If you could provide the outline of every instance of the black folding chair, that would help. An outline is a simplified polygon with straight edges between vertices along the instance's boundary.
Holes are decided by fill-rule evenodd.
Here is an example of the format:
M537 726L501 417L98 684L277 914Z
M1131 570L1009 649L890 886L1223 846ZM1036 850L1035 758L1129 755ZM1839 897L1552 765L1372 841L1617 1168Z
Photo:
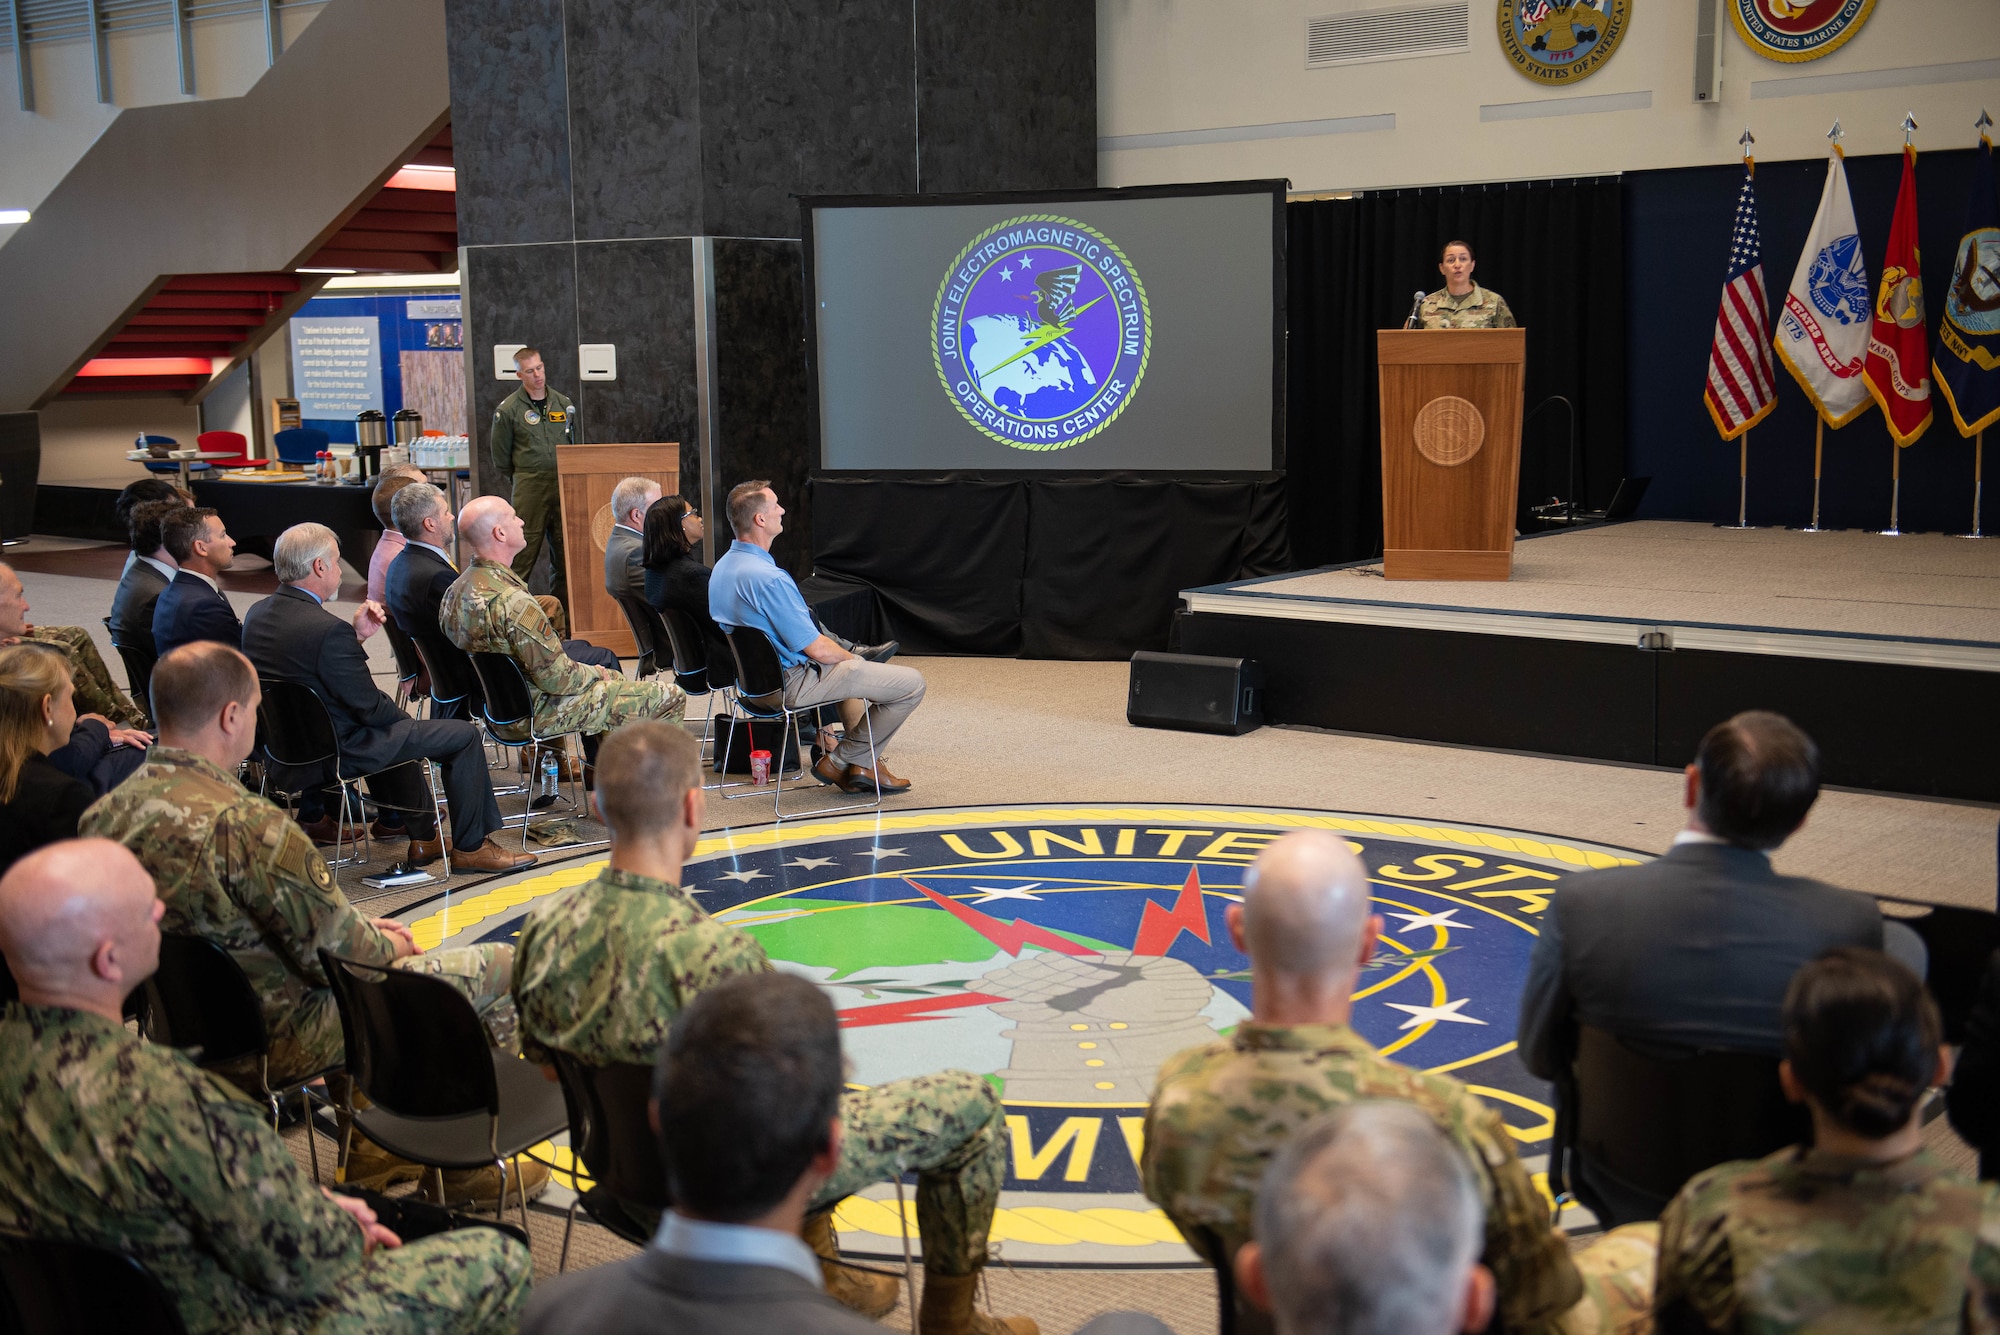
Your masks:
M725 689L711 681L711 666L706 638L697 622L684 611L675 608L657 609L644 603L644 610L654 623L656 646L663 643L669 648L676 683L688 697L706 699L706 713L702 741L704 757L712 760L716 721L716 706ZM707 789L732 786L726 780L722 783L704 785Z
M654 622L647 614L651 611L650 606L644 599L627 594L613 594L614 598L625 618L632 633L639 656L635 672L636 678L643 679L658 670L660 642L654 631Z
M387 1152L439 1171L497 1167L503 1175L494 1217L504 1217L507 1160L560 1133L567 1127L562 1091L544 1078L538 1067L491 1046L483 1024L467 998L444 980L430 975L342 958L322 948L317 953L335 994L344 1039L350 1091L358 1090L373 1106L347 1109L350 1134L356 1128ZM516 1171L522 1227L527 1227L525 1184Z
M126 669L129 695L144 713L149 721L154 717L150 701L150 677L157 661L156 654L148 648L131 642L112 625L112 619L108 615L102 619L114 648L118 653Z
M578 1192L569 1209L558 1272L565 1270L578 1205L604 1227L628 1241L644 1246L656 1230L659 1216L671 1204L657 1135L651 1128L648 1113L653 1074L651 1065L622 1063L601 1067L587 1066L568 1053L554 1053L568 1115L571 1148L594 1185L586 1192Z
M0 1237L0 1331L10 1335L76 1335L80 1332L119 1332L123 1335L185 1335L185 1327L175 1302L158 1279L136 1260L114 1249L86 1242L38 1238Z
M258 711L268 785L271 764L319 776L334 783L339 795L334 855L326 864L335 869L366 859L367 821L350 816L350 797L359 802L361 782L387 770L351 775L346 772L335 729L325 703L308 685L282 679L260 679L262 695ZM450 817L431 760L419 759L400 763L419 766L432 800L428 811L435 821L444 855L444 877L451 877ZM422 814L423 810L382 801L370 794L368 801L380 809ZM294 801L309 790L303 785L297 790L271 789ZM353 850L348 857L340 856L343 841Z
M1761 1158L1781 1148L1810 1140L1810 1119L1804 1108L1785 1099L1777 1074L1779 1059L1771 1055L1626 1039L1589 1025L1580 1026L1576 1055L1556 1081L1556 1114L1548 1170L1549 1189L1559 1202L1567 1195L1587 1206L1606 1229L1656 1217L1694 1174L1730 1160Z
M423 687L424 668L413 641L394 620L390 619L382 624L397 667L398 681L396 700L399 707L406 707L414 700L427 697L428 693Z
M465 652L440 632L420 630L409 638L418 660L430 680L431 717L458 717L470 720L478 718L481 704L477 677Z
M544 749L553 749L564 775L572 775L561 741L576 731L548 734L539 733L534 724L532 688L518 662L507 654L480 650L469 655L483 693L481 716L492 739L503 748L519 749L527 761L524 768L533 781ZM583 810L573 776L564 778L569 794L561 798L575 810ZM522 816L523 848L527 847L527 829L535 811L532 800L524 804ZM585 844L565 845L568 849L589 845Z
M307 1074L296 1074L273 1088L269 1066L270 1041L259 998L237 960L223 947L209 938L178 934L162 934L157 971L142 985L146 1003L144 1033L155 1043L181 1050L204 1069L213 1069L253 1057L258 1061L258 1087L269 1108L274 1129L280 1124L281 1100L297 1092L306 1121L314 1179L320 1180L317 1139L312 1130L309 1084L341 1069L339 1061Z
M774 648L762 631L747 626L726 633L737 667L737 683L733 691L733 708L752 721L781 723L780 744L773 754L774 763L770 778L775 820L785 819L781 799L786 788L783 764L786 753L796 753L799 779L806 779L808 749L799 736L798 718L818 715L818 704L795 708L784 703L784 673ZM878 785L872 802L836 804L793 813L793 817L865 810L881 810L883 798ZM727 773L736 730L732 725L725 746L723 773ZM870 769L879 773L879 762L870 728ZM762 796L759 792L725 793L725 800Z
M1929 957L1926 984L1937 1003L1943 1019L1945 1042L1956 1045L1964 1042L1966 1021L1978 997L1980 980L1994 951L2000 948L2000 915L1988 910L1888 899L1881 902L1926 910L1920 917L1885 916L1885 921L1902 922L1923 940Z

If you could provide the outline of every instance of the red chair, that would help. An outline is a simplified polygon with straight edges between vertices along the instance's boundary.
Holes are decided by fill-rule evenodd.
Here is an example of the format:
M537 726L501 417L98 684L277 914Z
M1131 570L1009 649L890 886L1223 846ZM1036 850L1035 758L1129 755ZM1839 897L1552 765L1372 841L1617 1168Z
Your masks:
M197 436L196 445L200 451L228 451L234 456L205 461L216 468L263 467L265 461L248 457L249 442L243 434L229 431L207 431Z

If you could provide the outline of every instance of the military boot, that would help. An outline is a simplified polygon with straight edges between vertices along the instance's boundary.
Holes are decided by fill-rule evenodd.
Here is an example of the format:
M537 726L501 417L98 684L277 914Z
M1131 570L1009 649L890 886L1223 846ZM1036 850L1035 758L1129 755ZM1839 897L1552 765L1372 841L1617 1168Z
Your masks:
M501 1186L501 1171L496 1165L478 1169L449 1171L442 1174L443 1204L448 1208L494 1210ZM505 1199L496 1205L502 1209L516 1200L516 1192L524 1187L526 1199L537 1199L550 1183L550 1171L547 1166L522 1155L510 1161L511 1167L505 1178Z
M919 1335L1039 1335L1038 1323L1027 1317L996 1318L976 1310L975 1301L979 1275L952 1276L940 1274L927 1267L919 1312Z
M806 1218L800 1234L818 1258L827 1293L845 1306L870 1319L878 1319L892 1310L898 1302L898 1281L895 1276L846 1263L840 1259L830 1211Z
M386 1151L356 1130L353 1135L346 1162L340 1166L336 1176L341 1184L378 1192L398 1183L416 1181L424 1171L421 1166Z

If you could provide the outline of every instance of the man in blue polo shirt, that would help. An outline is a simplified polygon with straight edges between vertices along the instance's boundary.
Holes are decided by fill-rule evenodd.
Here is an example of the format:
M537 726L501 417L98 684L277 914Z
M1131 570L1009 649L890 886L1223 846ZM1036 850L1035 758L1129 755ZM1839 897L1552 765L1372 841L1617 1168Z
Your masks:
M769 548L782 531L783 510L766 480L752 480L736 486L729 495L726 508L736 539L715 565L709 584L710 614L725 631L748 627L764 632L774 647L784 672L786 704L793 709L857 699L871 706L857 726L846 728L838 745L816 760L812 770L820 780L851 792L901 793L911 785L889 771L881 756L891 737L923 700L926 685L920 673L908 667L872 662L846 650L817 626L793 578L772 559ZM869 768L872 735L875 767Z

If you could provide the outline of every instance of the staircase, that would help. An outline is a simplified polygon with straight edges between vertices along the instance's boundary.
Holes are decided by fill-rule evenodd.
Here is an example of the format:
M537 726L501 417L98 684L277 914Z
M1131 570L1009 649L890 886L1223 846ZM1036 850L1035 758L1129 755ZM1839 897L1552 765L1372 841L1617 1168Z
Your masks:
M443 0L333 0L245 97L135 108L122 112L0 252L0 284L13 318L0 322L0 413L37 408L57 397L171 393L193 403L324 285L327 269L369 272L447 272L456 267L456 221L451 166Z

